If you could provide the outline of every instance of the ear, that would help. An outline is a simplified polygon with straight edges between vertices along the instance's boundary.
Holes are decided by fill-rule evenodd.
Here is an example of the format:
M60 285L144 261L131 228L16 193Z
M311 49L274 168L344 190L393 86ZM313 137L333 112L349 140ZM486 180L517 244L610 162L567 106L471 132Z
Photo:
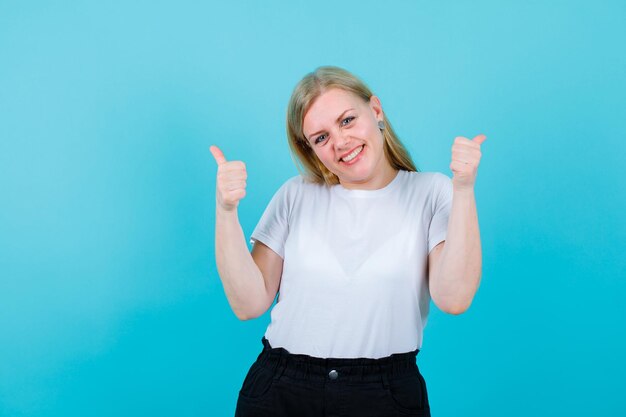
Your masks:
M382 105L380 100L377 96L373 95L370 98L369 105L372 110L377 121L383 121L384 119L384 114L382 109Z

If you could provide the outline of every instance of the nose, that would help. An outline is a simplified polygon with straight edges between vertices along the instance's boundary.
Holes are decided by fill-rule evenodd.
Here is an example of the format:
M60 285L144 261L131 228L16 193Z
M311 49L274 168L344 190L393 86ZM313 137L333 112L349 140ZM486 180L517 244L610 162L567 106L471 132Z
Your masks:
M349 141L346 134L342 131L338 131L335 135L335 139L334 144L336 149L344 149L347 145Z

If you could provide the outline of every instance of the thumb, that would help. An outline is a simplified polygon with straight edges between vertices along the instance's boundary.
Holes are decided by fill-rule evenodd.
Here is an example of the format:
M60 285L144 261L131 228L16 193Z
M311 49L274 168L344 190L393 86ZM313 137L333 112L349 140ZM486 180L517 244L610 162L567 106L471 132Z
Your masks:
M223 164L227 162L226 158L225 158L223 153L217 146L213 145L210 148L210 152L211 152L218 166Z
M480 145L486 140L486 136L487 135L481 134L473 138L473 142L478 143L476 144Z

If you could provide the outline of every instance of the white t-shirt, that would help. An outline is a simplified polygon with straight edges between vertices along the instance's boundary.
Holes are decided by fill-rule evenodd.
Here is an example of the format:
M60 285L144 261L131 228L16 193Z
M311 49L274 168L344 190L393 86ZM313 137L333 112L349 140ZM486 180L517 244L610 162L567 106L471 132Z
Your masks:
M284 264L277 302L271 312L271 321L265 334L272 347L282 347L290 352L324 358L378 358L421 348L423 330L427 320L430 298L427 279L428 253L445 238L452 199L452 183L450 178L440 173L399 171L398 175L386 187L376 190L349 190L340 185L330 186L308 182L300 176L289 179L274 195L253 233L251 242L260 241L283 258Z

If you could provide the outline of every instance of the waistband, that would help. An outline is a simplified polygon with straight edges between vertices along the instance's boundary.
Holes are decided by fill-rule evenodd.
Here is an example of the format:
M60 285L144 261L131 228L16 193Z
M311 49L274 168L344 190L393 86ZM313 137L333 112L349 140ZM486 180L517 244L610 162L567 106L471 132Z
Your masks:
M283 374L296 378L322 381L330 379L340 379L344 381L375 381L386 380L392 377L398 377L418 371L416 360L419 349L409 352L393 354L389 356L377 359L369 358L320 358L302 354L293 354L281 347L273 348L264 336L262 342L264 347L257 359L258 365L274 370L277 379Z

